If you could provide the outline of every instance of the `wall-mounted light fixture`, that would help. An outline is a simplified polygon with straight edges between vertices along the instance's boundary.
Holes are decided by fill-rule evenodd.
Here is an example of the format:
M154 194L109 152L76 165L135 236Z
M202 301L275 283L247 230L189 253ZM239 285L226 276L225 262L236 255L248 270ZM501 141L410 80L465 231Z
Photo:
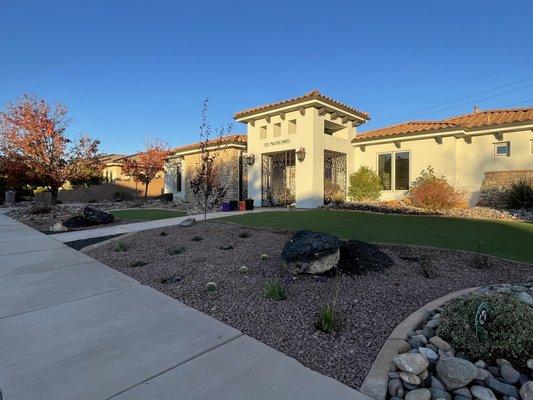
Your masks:
M305 158L306 154L305 148L301 147L300 148L296 153L297 158L299 162L303 162Z
M255 162L255 156L254 154L250 154L244 157L244 161L245 161L247 165L252 166Z

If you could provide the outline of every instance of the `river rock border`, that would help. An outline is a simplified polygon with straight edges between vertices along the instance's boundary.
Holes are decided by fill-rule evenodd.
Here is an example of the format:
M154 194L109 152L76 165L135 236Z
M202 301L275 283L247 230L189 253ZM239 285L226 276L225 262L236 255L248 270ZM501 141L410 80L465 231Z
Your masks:
M377 400L386 400L388 389L389 373L393 364L392 360L395 355L399 354L399 347L405 340L408 336L408 332L416 329L424 319L425 315L432 310L438 308L454 299L470 293L478 289L478 287L474 287L454 292L439 298L427 304L404 319L392 332L382 347L363 383L359 389L359 391Z

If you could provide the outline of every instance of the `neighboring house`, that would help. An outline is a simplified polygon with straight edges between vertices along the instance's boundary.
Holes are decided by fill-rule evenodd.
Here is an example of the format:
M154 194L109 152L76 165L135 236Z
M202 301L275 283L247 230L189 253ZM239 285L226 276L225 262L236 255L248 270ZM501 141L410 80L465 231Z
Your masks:
M123 172L122 167L125 159L130 158L136 159L139 153L132 155L111 154L102 156L101 160L103 164L103 168L102 173L107 182L122 181L127 181L132 180L132 177L124 173ZM156 175L155 179L162 179L164 176L164 171L162 170Z
M218 148L213 144L212 150L226 150L228 155L220 159L227 163L224 181L228 190L228 199L252 198L256 206L278 206L292 204L300 208L313 208L321 205L332 196L346 196L349 175L362 166L367 166L376 171L382 179L382 200L401 199L421 172L431 166L438 175L444 175L450 183L466 191L470 205L480 204L497 205L502 188L519 177L533 176L533 108L508 109L481 111L476 109L473 113L436 121L412 121L384 128L358 133L358 128L370 118L368 114L326 96L315 90L302 96L245 110L235 114L235 120L247 124L247 135L233 135L226 138L225 148ZM189 183L199 159L199 143L177 149L167 169L166 190L175 194L178 199L191 200Z
M220 167L220 178L221 182L227 189L226 200L237 200L247 198L246 166L242 161L242 157L246 150L246 135L238 134L232 134L210 140L207 144L206 149L216 155L216 161ZM194 200L190 185L190 182L194 177L201 159L201 147L200 143L195 143L176 148L172 150L172 155L167 159L167 163L165 167L165 192L174 194L174 199L184 201L193 202Z

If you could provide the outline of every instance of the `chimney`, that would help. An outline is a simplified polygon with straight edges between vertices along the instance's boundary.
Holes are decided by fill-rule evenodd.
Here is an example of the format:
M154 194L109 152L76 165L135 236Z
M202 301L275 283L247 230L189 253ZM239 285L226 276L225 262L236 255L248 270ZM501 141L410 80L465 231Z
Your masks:
M473 107L473 113L479 113L480 111L480 107L476 105Z

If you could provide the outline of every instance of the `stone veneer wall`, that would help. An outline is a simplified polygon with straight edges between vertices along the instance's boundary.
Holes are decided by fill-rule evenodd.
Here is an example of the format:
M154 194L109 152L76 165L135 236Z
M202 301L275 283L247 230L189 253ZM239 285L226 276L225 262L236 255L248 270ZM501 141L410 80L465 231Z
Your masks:
M483 181L481 187L478 205L492 207L501 208L505 208L505 196L512 182L524 178L533 180L533 170L513 170L509 171L493 171L485 172Z
M216 162L220 164L220 177L221 183L225 186L227 193L224 200L239 200L239 164L241 161L241 150L233 148L217 150ZM184 156L185 170L185 201L191 202L195 202L189 183L195 175L199 164L201 160L201 153ZM243 198L247 198L247 184L246 180L247 174L246 169L246 165L243 165L243 184L242 192Z

